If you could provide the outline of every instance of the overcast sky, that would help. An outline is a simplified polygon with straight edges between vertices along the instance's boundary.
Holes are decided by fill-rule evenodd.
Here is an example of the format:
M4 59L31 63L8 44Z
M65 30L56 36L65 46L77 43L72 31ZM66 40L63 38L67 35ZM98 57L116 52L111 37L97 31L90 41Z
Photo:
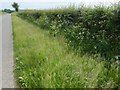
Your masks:
M77 5L81 3L85 4L86 5L96 5L100 3L103 3L105 5L110 5L111 3L115 3L119 1L120 1L120 0L0 0L0 9L8 8L9 9L13 9L11 5L13 2L17 2L19 5L21 10L22 9L46 9L59 7L63 6L67 6L71 4L77 4Z

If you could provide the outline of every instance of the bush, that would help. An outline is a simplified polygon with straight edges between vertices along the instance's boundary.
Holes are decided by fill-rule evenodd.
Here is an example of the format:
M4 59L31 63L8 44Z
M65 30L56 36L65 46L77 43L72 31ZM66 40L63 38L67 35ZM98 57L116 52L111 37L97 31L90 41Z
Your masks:
M86 53L91 54L99 54L107 59L110 59L117 55L120 55L120 41L119 43L120 37L120 23L119 25L120 19L120 10L119 6L115 5L114 6L108 7L101 6L97 6L93 8L82 7L78 8L69 8L46 10L30 10L18 13L18 16L25 18L35 23L41 27L42 28L47 29L55 36L59 34L63 34L66 39L68 45L75 50L84 54Z

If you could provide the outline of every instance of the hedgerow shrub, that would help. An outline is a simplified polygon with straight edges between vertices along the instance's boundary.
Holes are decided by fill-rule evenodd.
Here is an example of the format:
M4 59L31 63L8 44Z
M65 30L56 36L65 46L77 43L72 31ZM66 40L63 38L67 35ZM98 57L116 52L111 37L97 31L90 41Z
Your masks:
M67 44L75 50L84 54L86 53L91 54L99 54L107 59L113 58L114 56L119 55L120 55L120 8L118 5L114 5L110 7L98 6L97 6L93 8L82 7L78 8L63 8L59 9L43 10L28 10L23 12L19 12L18 15L19 16L23 18L27 19L35 23L41 27L42 28L47 29L55 36L59 34L61 34L66 38Z

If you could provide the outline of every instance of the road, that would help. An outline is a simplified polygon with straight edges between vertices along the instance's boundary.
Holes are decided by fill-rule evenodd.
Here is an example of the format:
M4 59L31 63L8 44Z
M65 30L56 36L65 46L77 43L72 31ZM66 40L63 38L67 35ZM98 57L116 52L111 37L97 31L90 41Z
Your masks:
M0 90L2 87L2 17L0 15L0 65L1 63L0 68Z
M14 68L13 53L13 44L12 29L12 24L11 15L9 14L5 14L7 15L3 15L2 18L2 88L15 88L16 86L13 72Z

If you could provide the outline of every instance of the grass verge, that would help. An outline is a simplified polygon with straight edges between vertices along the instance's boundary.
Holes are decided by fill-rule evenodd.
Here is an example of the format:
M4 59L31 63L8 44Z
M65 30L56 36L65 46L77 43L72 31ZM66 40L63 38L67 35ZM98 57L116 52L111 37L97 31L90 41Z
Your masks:
M49 32L29 23L29 22L23 20L14 15L13 14L12 18L14 42L14 50L16 66L15 73L16 77L19 87L36 88L83 88L108 87L118 87L119 82L118 81L118 68L117 64L113 63L114 64L109 64L100 57L99 56L94 58L87 55L82 56L74 54L74 52L68 50L65 43L63 38L57 38L51 37L49 36Z
M0 12L0 16L1 15L7 14L4 12Z
M1 15L4 13L0 12L0 16Z

